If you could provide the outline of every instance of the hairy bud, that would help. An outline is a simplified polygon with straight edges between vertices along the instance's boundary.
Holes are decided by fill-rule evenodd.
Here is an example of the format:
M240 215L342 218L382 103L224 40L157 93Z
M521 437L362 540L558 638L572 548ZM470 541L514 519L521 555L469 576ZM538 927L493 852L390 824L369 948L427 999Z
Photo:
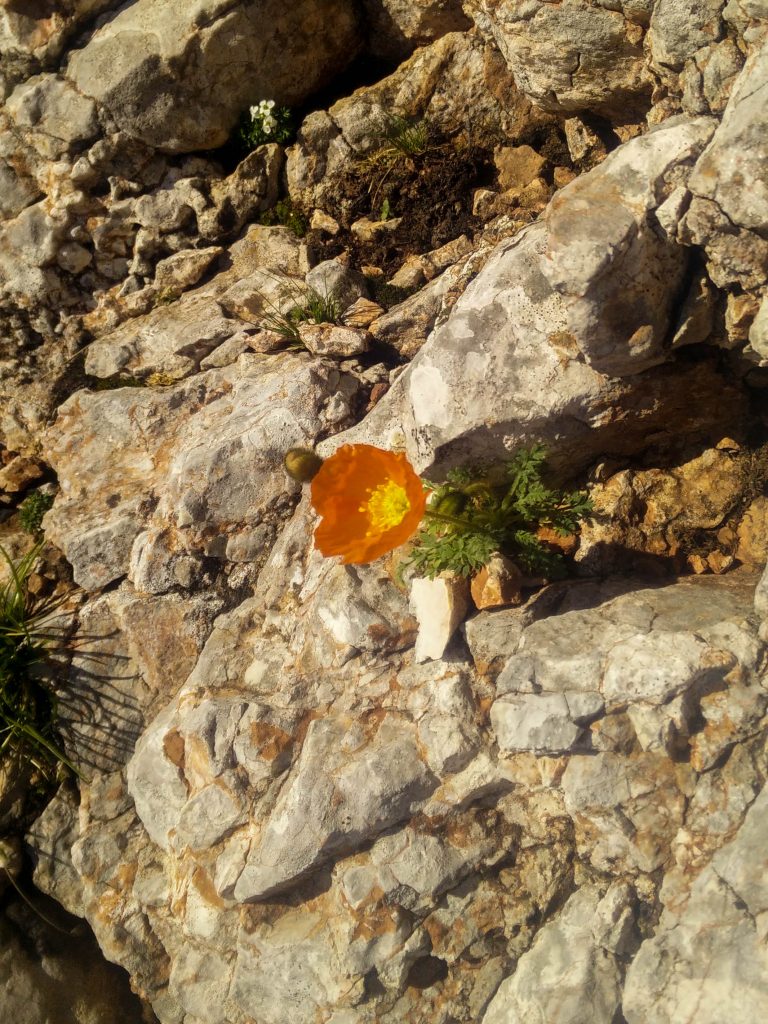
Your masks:
M319 470L323 462L322 458L310 449L297 447L287 451L283 461L286 472L296 481L302 483L310 482Z

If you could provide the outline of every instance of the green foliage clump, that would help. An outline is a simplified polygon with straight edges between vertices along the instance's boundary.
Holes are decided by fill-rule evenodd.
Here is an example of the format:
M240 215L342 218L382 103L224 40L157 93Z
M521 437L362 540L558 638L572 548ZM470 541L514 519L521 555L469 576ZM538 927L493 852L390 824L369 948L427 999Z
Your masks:
M562 556L536 536L539 527L545 526L564 536L576 531L581 520L591 513L592 505L588 495L581 491L565 492L549 488L542 478L547 451L540 444L518 451L508 464L489 471L454 470L449 473L446 483L434 487L424 520L406 565L418 575L433 578L447 570L466 578L480 570L495 552L501 552L515 561L528 574L556 578L564 574L565 568Z
M404 164L415 171L414 158L425 155L432 147L432 129L425 119L416 120L396 115L390 115L377 135L378 146L362 160L362 166L369 179L368 191L371 198L371 209L381 211L381 220L388 220L390 199L389 192L392 187L390 180L396 170ZM383 214L387 203L387 215Z
M307 233L309 226L306 216L292 202L290 198L285 198L277 202L274 207L266 211L259 216L258 221L263 226L286 226L296 237L303 238Z
M301 340L298 328L301 323L338 323L343 312L340 300L333 290L322 293L313 288L303 289L298 286L289 290L286 297L288 302L292 302L287 311L283 311L285 303L279 305L262 296L269 311L262 316L262 322L265 327L283 337L294 346L301 346Z
M61 602L59 597L36 597L29 591L29 581L40 553L41 545L37 544L16 564L0 546L0 558L6 562L8 581L0 585L0 760L24 758L47 778L61 763L76 771L56 743L57 702L50 676L50 655L61 642L61 631L55 628L52 619Z
M242 114L235 133L236 139L240 146L249 152L258 146L269 143L286 144L292 140L296 131L293 117L289 108L277 105L274 100L263 100Z
M34 536L42 534L42 520L46 512L53 506L54 496L41 491L35 491L26 497L19 507L18 514L19 524L24 531Z
M381 134L383 145L382 150L393 150L401 156L410 157L421 155L427 151L430 145L430 127L427 120L407 118L399 115L390 115L386 122Z

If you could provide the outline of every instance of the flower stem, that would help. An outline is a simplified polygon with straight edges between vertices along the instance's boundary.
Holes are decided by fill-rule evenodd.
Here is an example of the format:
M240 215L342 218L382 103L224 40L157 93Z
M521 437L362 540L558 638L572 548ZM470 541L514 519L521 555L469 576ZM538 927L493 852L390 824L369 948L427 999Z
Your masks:
M476 528L472 526L469 522L463 519L429 509L425 509L424 513L425 517L441 522L457 526L472 532L476 532Z

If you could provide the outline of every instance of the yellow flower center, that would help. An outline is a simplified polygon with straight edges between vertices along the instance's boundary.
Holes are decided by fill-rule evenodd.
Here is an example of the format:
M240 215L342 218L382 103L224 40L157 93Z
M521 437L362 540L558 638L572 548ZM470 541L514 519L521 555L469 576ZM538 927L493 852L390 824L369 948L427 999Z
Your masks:
M382 533L399 525L409 511L411 506L405 488L390 479L373 489L367 489L370 496L367 502L359 508L359 511L367 513L370 523L370 527L365 536L371 536L376 533Z

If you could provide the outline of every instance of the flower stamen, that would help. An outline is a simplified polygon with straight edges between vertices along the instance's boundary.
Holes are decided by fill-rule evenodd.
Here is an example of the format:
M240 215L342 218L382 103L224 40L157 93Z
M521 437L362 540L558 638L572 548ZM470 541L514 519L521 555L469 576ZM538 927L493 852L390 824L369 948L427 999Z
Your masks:
M365 536L371 536L375 533L382 533L399 525L410 511L411 505L405 488L393 480L388 480L370 491L370 497L364 505L360 506L359 511L366 513L369 519L370 527Z

